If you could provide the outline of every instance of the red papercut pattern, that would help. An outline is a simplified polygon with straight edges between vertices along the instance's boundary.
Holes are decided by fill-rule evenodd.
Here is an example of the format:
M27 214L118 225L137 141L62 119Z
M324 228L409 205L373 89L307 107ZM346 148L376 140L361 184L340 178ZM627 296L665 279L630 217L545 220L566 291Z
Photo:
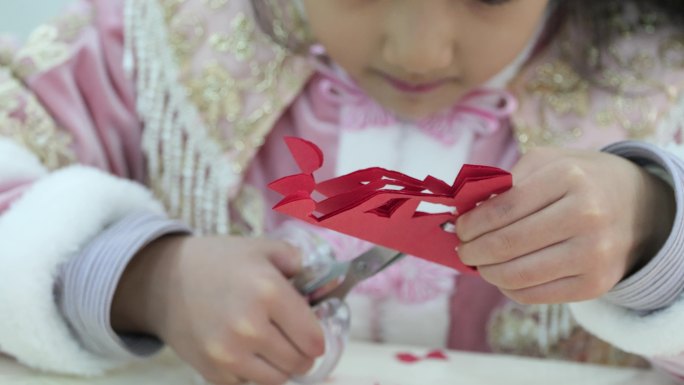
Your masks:
M278 212L327 228L465 272L474 272L471 268L464 265L459 259L456 251L459 241L456 235L448 229L458 216L473 208L480 202L509 189L512 184L512 177L508 172L490 166L464 165L452 185L430 176L422 181L394 171L378 168L369 168L317 183L312 174L323 165L323 154L316 145L303 139L290 137L286 142L301 172L272 182L269 187L285 197L273 208ZM441 209L437 212L426 212L419 207L424 203ZM324 197L317 201L311 196L315 192Z

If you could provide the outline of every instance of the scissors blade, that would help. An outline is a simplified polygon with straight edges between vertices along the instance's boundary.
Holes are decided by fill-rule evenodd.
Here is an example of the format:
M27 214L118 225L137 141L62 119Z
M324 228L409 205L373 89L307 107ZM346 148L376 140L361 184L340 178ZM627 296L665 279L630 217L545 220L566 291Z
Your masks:
M376 246L352 260L349 271L347 274L347 278L354 281L354 285L380 272L404 256L404 254L398 251L379 246Z
M315 305L329 298L335 298L344 299L351 289L359 283L378 273L405 256L403 253L380 246L376 246L352 260L342 282L329 292L320 297L313 300L312 304Z
M306 267L296 276L292 280L295 287L302 295L309 296L332 282L341 280L345 275L349 268L349 264L335 261L324 261L319 263L315 263Z

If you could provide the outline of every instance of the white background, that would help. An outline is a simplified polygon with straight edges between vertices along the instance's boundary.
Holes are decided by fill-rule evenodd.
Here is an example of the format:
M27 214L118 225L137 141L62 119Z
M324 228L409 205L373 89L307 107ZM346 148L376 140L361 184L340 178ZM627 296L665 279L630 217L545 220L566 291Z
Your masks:
M32 29L39 24L47 21L59 13L65 6L74 2L76 0L0 0L0 34L8 34L13 35L22 40L26 38Z

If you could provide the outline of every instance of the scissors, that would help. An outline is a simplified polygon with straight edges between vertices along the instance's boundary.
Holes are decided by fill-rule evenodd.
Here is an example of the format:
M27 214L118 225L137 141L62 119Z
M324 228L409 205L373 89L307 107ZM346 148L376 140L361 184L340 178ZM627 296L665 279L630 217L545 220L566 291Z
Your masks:
M338 363L344 350L349 335L351 318L350 309L344 300L349 292L359 283L373 276L404 257L403 253L383 247L377 246L349 261L341 262L322 256L316 256L314 261L308 264L293 280L294 286L299 292L308 297L316 315L319 319L324 331L326 346L326 353L308 374L293 378L293 381L306 385L320 383L326 380Z

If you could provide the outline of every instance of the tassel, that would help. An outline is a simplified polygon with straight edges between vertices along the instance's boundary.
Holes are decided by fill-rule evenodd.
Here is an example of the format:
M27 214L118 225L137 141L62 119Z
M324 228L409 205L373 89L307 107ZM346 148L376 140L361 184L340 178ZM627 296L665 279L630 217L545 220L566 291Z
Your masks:
M536 313L538 318L537 335L538 345L541 353L545 355L549 353L551 348L562 340L569 337L572 331L572 321L570 311L566 305L558 304L553 305L536 305L530 307L530 313Z
M138 98L137 111L144 126L143 147L147 156L148 177L156 195L161 197L170 215L180 219L194 228L201 234L226 234L230 231L229 200L233 198L238 190L240 178L233 165L223 154L221 148L210 137L197 109L188 99L185 88L180 82L180 73L168 38L163 10L156 0L127 0L125 10L125 44L123 64L127 74L135 79Z

